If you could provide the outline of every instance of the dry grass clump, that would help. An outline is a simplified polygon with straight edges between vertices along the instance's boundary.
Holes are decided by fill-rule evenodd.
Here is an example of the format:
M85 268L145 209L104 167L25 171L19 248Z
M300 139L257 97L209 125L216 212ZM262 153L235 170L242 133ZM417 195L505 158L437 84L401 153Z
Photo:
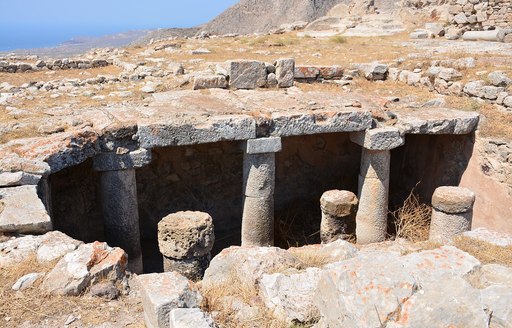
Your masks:
M304 270L308 268L313 267L320 268L332 262L331 261L328 255L320 253L314 249L307 249L303 250L296 250L291 252L301 263L301 265L295 269Z
M32 272L48 272L53 268L57 261L45 264L38 263L34 253L21 262L14 265L1 268L0 275L0 325L5 324L10 327L17 327L25 322L38 323L42 324L47 321L52 322L51 326L62 325L70 314L79 319L85 325L96 325L106 322L113 322L128 314L142 311L141 305L120 300L111 302L90 296L70 297L66 296L50 295L39 288L42 282L41 278L36 281L33 286L22 291L15 291L10 287L21 277ZM142 328L145 324L141 321L127 326L134 328L138 327Z
M404 202L403 206L397 210L391 213L394 219L396 238L403 238L413 242L418 242L427 240L429 236L429 232L432 209L430 206L421 203L416 195L412 191Z
M512 266L512 246L504 247L494 245L477 239L464 236L459 236L453 239L454 245L458 248L470 254L476 258L484 264L499 264L508 266Z
M274 317L270 310L264 305L258 294L258 291L255 284L240 278L240 274L234 269L224 281L225 282L208 284L199 282L198 286L203 296L203 302L200 307L207 313L218 312L215 316L215 322L222 328L252 328L256 327L269 328L286 328L290 326L285 322ZM238 311L234 305L233 302L242 302L251 307L257 309L258 315L257 317L248 318L244 321L237 317Z
M340 35L336 35L331 37L330 36L329 40L334 43L342 44L347 43L347 38L344 37Z

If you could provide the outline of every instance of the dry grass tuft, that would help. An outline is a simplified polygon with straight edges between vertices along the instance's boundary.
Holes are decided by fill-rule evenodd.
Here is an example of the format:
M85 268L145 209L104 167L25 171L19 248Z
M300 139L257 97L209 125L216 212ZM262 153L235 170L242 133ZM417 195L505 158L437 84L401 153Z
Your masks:
M224 282L211 284L200 283L198 286L203 296L203 303L201 306L204 312L215 312L219 313L215 317L215 322L222 328L243 328L247 327L278 328L290 327L285 322L274 317L270 310L265 306L258 295L258 291L255 285L240 278L240 274L235 269ZM237 317L237 311L232 304L235 300L240 301L252 307L257 309L259 315L255 318L250 318L245 321L240 321Z
M340 35L336 35L331 37L330 36L329 40L334 43L342 44L347 43L347 38L344 37Z
M314 250L310 250L306 249L307 250L293 252L293 256L295 256L302 264L296 269L300 270L304 270L308 268L313 267L320 268L332 262L329 257L325 254L320 254Z
M404 202L403 206L397 210L391 213L394 218L395 224L396 238L403 238L413 242L418 242L427 240L429 236L429 232L432 209L430 206L420 203L418 198L412 191Z
M453 239L454 245L458 248L470 254L476 258L484 264L499 264L508 266L512 266L512 246L504 247L493 245L489 243L476 239L468 237L463 236L459 236Z

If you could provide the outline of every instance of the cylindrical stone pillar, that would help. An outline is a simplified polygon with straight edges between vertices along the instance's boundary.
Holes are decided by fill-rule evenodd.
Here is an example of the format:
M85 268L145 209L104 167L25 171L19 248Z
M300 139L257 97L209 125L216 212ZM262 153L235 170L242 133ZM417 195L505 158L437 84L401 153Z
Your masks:
M245 144L243 171L244 187L244 204L242 222L242 246L274 246L274 200L275 178L275 153L281 150L281 138L262 138L249 140Z
M206 213L186 211L171 214L162 219L158 224L158 241L160 251L164 257L164 272L174 271L178 272L189 279L196 281L202 279L205 271L209 264L211 257L211 250L214 244L214 229L212 217Z
M356 195L349 191L332 190L324 193L320 200L322 216L320 231L321 243L328 243L340 239L347 240L352 238L355 233L355 219L358 202Z
M438 241L445 242L451 240L452 238L465 232L471 230L473 207L475 200L475 194L468 189L459 187L440 187L435 190L432 199L432 205L433 207L429 239L433 241Z
M138 208L135 169L127 169L129 170L105 171L101 173L102 211L103 211L105 235L107 243L111 246L121 247L128 255L129 262L128 267L132 272L139 273L143 273L143 265L140 238Z
M357 243L362 244L366 244L384 241L387 233L387 227L389 184L390 156L390 150L371 150L363 148L362 154L361 173L359 177L359 207L356 218L356 229Z
M361 167L361 172L359 178L359 206L356 218L356 231L357 243L362 244L366 244L384 241L386 237L387 226L389 188L390 160L390 150L403 145L404 141L399 130L393 127L384 127L351 134L350 139L354 142L362 146Z
M135 273L143 273L143 265L140 236L139 220L135 169L147 165L151 160L151 152L145 149L139 149L131 152L123 148L118 148L116 152L112 152L102 153L94 157L94 169L100 172L101 188L101 200L106 242L111 246L121 247L128 255L128 266L129 270Z

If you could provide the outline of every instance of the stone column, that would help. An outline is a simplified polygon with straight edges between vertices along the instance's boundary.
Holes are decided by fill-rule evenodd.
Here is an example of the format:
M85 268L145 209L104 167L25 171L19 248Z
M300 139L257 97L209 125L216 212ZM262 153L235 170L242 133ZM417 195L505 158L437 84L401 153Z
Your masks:
M187 211L171 214L162 219L158 224L158 242L160 251L164 257L163 262L165 272L175 271L194 281L202 279L205 271L209 264L211 257L211 251L215 241L213 221L209 214L201 212L197 212Z
M244 154L243 175L244 183L243 187L244 191L244 202L242 222L242 246L273 246L274 242L274 200L275 178L275 153L281 151L282 147L281 142L281 138L275 137L265 138L247 140L244 146Z
M351 134L351 141L352 141L363 147L361 162L361 171L359 177L359 208L356 217L356 235L358 244L368 244L385 240L387 229L390 163L390 150L403 145L404 141L398 129L390 127L384 127Z
M320 199L322 216L320 231L321 243L328 243L339 239L348 240L355 234L355 220L358 202L356 195L349 191L332 190L324 193Z
M140 237L138 209L135 169L147 165L151 160L151 152L144 149L140 149L135 151L101 153L94 158L94 169L101 172L101 199L106 242L111 246L121 247L128 255L129 262L128 267L133 273L143 273L143 267Z
M475 194L468 189L459 187L440 187L435 190L432 199L432 203L433 209L431 222L429 240L444 242L451 240L452 238L465 232L471 230L473 207L475 200Z

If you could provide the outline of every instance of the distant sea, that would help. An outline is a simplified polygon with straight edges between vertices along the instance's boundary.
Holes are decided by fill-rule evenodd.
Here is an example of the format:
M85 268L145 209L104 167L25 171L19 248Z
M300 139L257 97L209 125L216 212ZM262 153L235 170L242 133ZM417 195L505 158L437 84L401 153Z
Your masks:
M52 47L58 46L62 43L67 42L74 38L87 37L94 37L127 31L134 28L129 26L123 27L110 27L112 28L90 26L86 27L54 26L4 26L0 21L0 51L7 51L21 49L28 49Z

